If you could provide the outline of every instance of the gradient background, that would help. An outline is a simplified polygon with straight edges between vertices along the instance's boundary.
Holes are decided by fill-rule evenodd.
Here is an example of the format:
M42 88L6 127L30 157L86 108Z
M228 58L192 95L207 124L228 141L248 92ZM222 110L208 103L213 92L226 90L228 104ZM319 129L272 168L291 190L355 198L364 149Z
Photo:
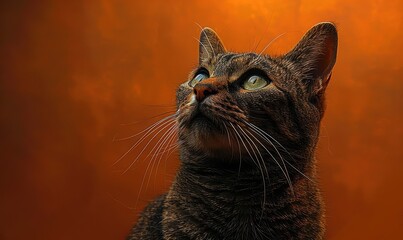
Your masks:
M321 21L334 21L338 26L340 36L338 59L328 91L328 106L323 123L318 152L320 177L327 208L327 239L397 239L402 236L403 217L402 168L403 73L402 16L403 2L399 0L323 1L249 1L147 1L143 3L132 1L20 1L1 2L0 23L0 85L1 162L0 173L0 239L123 239L137 219L137 214L149 200L168 189L178 164L175 154L159 166L158 171L146 172L147 160L141 160L126 173L122 174L140 150L136 149L116 165L111 165L133 144L133 140L113 142L114 136L123 137L138 132L157 119L149 117L172 110L176 86L185 80L190 69L197 64L198 39L200 28L194 23L215 28L230 51L242 51L261 50L270 40L285 32L284 36L275 41L265 53L278 54L287 52L311 26ZM145 176L150 178L150 184L139 193L141 181ZM137 124L125 125L120 124L140 120Z

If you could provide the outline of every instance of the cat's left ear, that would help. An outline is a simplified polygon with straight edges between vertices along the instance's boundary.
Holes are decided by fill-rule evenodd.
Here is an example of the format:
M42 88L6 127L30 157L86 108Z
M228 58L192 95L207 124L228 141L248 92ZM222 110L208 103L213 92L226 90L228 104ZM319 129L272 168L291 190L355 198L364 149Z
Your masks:
M220 39L216 33L210 28L207 27L202 29L200 36L199 49L199 65L203 60L212 58L216 56L221 53L225 53L227 51L226 50Z
M338 41L338 36L336 28L334 24L329 22L324 22L316 25L311 28L294 48L294 49L285 55L285 58L293 62L298 65L305 75L304 80L312 94L323 93L330 80L332 70L336 60Z

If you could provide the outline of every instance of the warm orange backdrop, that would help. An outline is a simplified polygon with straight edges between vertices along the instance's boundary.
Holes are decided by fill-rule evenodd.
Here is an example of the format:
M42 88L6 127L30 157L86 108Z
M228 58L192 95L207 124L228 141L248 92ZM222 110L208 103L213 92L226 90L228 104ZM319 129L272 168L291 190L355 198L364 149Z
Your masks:
M0 239L123 239L136 219L137 214L147 201L168 188L178 163L175 156L160 164L159 171L151 174L150 183L137 200L147 161L143 160L122 175L139 150L137 149L113 167L113 162L130 147L133 141L112 142L114 136L122 137L131 135L155 121L149 117L171 110L176 86L185 79L189 71L197 62L197 38L200 30L196 23L214 28L230 50L239 51L261 50L270 40L285 32L266 52L276 54L289 50L309 27L320 21L335 21L339 30L339 53L332 80L328 90L328 108L323 123L318 152L320 177L327 207L328 239L397 239L402 236L403 216L402 174L403 170L402 137L403 51L402 0L314 1L255 0L251 1L112 1L1 1L0 24L0 108L1 139L0 196ZM145 121L130 125L120 124L145 119Z

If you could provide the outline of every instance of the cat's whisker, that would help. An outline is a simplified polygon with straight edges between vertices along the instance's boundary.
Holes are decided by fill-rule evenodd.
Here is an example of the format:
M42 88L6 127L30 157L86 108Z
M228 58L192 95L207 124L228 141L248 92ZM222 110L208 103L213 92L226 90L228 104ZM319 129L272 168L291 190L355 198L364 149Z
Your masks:
M146 169L143 176L139 191L137 196L136 203L136 207L137 205L139 200L143 187L145 178L147 174L149 168L152 162L153 161L149 161L147 165Z
M246 124L251 128L249 129L260 136L274 148L278 156L279 156L282 161L285 168L286 168L285 163L284 165L284 160L282 156L275 145L268 139L267 138L264 134L268 135L270 134L268 134L262 130L258 128L256 128L256 126L250 123L245 121L245 125ZM288 172L287 173L288 175Z
M269 134L261 129L255 125L251 123L248 123L252 125L251 126L263 134L270 138L276 143L291 157L294 162L295 160L291 153L280 143L273 137ZM312 182L315 182L307 176L305 174L295 167L289 162L285 159L283 160L287 163L295 170L303 176ZM275 147L274 144L273 147Z
M143 148L142 150L138 155L132 162L129 166L122 174L125 174L134 164L142 155L143 153L155 137L157 137L159 134L161 132L171 124L175 122L175 120L172 120L170 121L156 133L155 134L146 144ZM130 148L132 149L135 147Z
M237 143L239 155L239 161L238 174L238 178L239 178L241 170L242 156L240 142L239 142L237 134L234 134L234 137ZM236 132L236 128L235 130L233 126L231 126L234 131ZM231 130L230 128L229 130Z
M159 166L159 154L158 154L164 145L170 133L176 129L176 126L174 125L167 130L165 132L154 146L147 156L144 158L147 159L152 153L152 156L150 160L148 161L152 162L151 169L147 182L145 189L147 189L151 178L154 167L154 165ZM157 170L156 168L156 174L157 172L158 168Z
M146 118L142 120L132 122L128 123L123 123L119 125L123 126L128 126L136 124L152 119L169 114L175 113L177 111L175 110L170 110L172 111L167 111L156 115L151 117ZM171 116L173 115L169 115Z
M154 179L156 179L158 169L161 161L164 155L164 154L168 154L170 149L171 149L170 144L171 146L171 141L175 139L175 133L177 132L178 128L175 124L175 127L171 129L169 134L166 137L166 139L163 144L162 147L165 145L165 147L163 151L159 153L160 155L157 161L158 161L157 163L156 170L155 174Z
M176 115L172 115L159 121L141 132L142 134L145 130L147 132L135 143L118 159L111 165L114 166L118 163L128 154L135 148L143 142L147 137L151 135L151 134L170 122L174 121L176 121L171 119L172 117L176 117Z
M260 128L255 125L251 123L247 122L246 124L247 124L251 127L255 129L265 135L271 139L276 143L288 154L289 154L290 157L292 157L292 154L280 143L273 137L269 134Z
M245 140L246 141L247 141L249 146L252 148L250 150L253 151L253 155L256 157L256 161L255 159L252 155L245 143L241 135L242 132L238 132L235 128L233 124L230 122L229 122L235 131L235 132L238 136L244 147L254 164L258 167L261 173L263 184L263 196L262 211L262 213L265 205L266 193L265 179L263 171L259 161L258 160L256 153L253 149L251 144L250 143L246 137ZM237 126L239 130L242 130L239 126L235 125ZM245 138L245 133L242 134Z
M240 137L239 133L237 131L231 122L228 123L230 123L232 128L234 131L238 146L240 158L238 172L238 178L239 178L241 170L242 156ZM243 140L242 143L244 145ZM243 147L247 148L246 147L246 146Z
M231 151L231 160L233 160L234 156L234 150L232 144L230 133L227 126L226 127L225 121L223 125L226 131L227 135L227 137Z
M269 134L261 129L255 125L251 123L245 123L247 124L251 127L255 129L264 135L270 138L282 148L291 158L295 161L295 160L292 155L285 147ZM290 165L293 169L299 173L307 179L312 182L316 182L307 176L301 171L295 167L288 161L285 159L283 159L286 163Z
M264 177L263 166L268 179L269 181L269 176L267 168L264 162L264 159L255 143L254 142L242 128L238 126L239 129L243 134L246 138L245 140L247 141L253 151L257 161L262 174L263 186L264 191L263 192L263 198L262 211L262 215L265 206L266 198L266 181ZM259 161L259 159L256 154L253 148L250 144L251 142L253 145L260 157L261 162L262 160L263 167L262 166Z
M172 142L167 150L167 153L165 159L165 160L168 159L171 154L178 148L179 144L177 143L173 144ZM173 137L173 140L171 142L175 140L175 137Z
M142 104L140 105L149 107L162 108L174 108L176 109L177 105L176 107L176 104ZM177 111L175 110L173 110L173 111Z
M227 134L227 138L231 149L232 149L232 146L230 138L228 129L226 125L224 123L223 125L225 129Z
M156 122L150 126L143 130L137 133L127 137L121 138L114 138L113 141L122 141L134 138L134 137L138 136L152 128L162 122L169 119L173 118L177 116L176 114L172 114L174 115L170 115ZM161 115L154 116L157 117L163 115L162 113ZM166 114L165 112L164 114Z
M139 191L137 196L136 205L137 206L138 201L144 186L145 179L147 175L147 173L151 165L151 170L149 175L146 187L146 189L149 183L150 179L150 178L152 174L152 170L155 163L152 158L148 163L145 171L143 176ZM143 149L138 156L135 161L141 156L143 152L146 148L148 144L153 140L151 139L148 143ZM157 143L149 153L146 157L147 159L153 150L154 150L158 143ZM162 140L169 130L167 130L161 138ZM171 129L175 127L175 125L173 125L168 129ZM159 134L157 133L156 133L153 138ZM129 165L129 167L126 171L131 167Z
M165 158L165 160L168 159L171 154L178 148L179 144L177 140L178 136L179 127L177 127L176 130L172 136L170 141L169 144L169 148L167 150L167 154Z
M163 140L162 136L161 139L157 142L162 141L161 144L163 144L163 146L161 148L154 151L154 154L152 154L152 157L157 156L164 155L162 154L166 153L166 150L169 144L169 141L174 134L177 130L178 129L177 126L173 125L172 127L167 130L166 134L167 134ZM165 149L162 151L161 151L164 147L165 145Z
M165 131L157 142L149 152L145 158L146 159L148 159L151 154L151 158L150 161L154 161L155 160L161 155L165 152L161 152L161 150L166 143L166 142L171 135L177 128L177 127L175 124L171 126Z
M175 135L173 133L173 135L167 144L165 144L165 146L164 150L154 154L151 156L160 156L171 152L171 150L177 147L177 144L173 143L172 144L172 140L173 140Z
M276 164L277 164L284 175L290 187L292 194L294 194L292 183L288 172L283 159L281 155L277 152L282 160L284 165L284 170L281 166L275 157L266 147L263 143L250 132L249 131L250 130L245 129L246 132L247 130L255 140L261 145L272 158ZM249 129L259 136L265 138L264 136L257 132L252 129ZM265 139L266 141L275 147L268 139Z
M264 162L264 159L259 150L259 149L254 142L249 136L249 134L244 131L246 130L243 130L240 126L239 128L247 139L249 139L248 142L252 143L254 146L259 155L265 170L266 174L269 180L269 175L267 169L267 168Z
M248 126L250 126L252 131L253 131L260 136L273 147L280 158L283 164L285 172L282 170L286 177L291 189L292 193L294 193L293 188L291 182L290 176L285 163L286 161L282 156L275 145L264 135L265 132L262 130L258 128L254 125L250 123L247 123ZM278 163L273 156L273 158L276 162L278 165ZM281 170L281 166L279 164L279 166ZM266 135L270 135L268 134L266 132ZM288 175L288 179L287 177Z

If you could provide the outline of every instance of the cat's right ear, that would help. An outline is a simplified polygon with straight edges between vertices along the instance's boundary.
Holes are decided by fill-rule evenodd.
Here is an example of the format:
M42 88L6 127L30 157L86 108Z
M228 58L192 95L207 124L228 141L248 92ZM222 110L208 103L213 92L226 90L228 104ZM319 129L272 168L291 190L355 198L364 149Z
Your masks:
M304 79L303 80L313 94L323 93L330 79L331 73L336 60L338 41L338 36L336 28L334 24L329 22L324 22L316 25L311 28L291 51L285 55L285 58L295 63L301 70L304 74Z
M227 51L226 50L220 39L216 33L210 28L207 27L202 29L200 36L199 45L199 64L203 62L204 60L213 58L214 57L221 53L225 53Z

